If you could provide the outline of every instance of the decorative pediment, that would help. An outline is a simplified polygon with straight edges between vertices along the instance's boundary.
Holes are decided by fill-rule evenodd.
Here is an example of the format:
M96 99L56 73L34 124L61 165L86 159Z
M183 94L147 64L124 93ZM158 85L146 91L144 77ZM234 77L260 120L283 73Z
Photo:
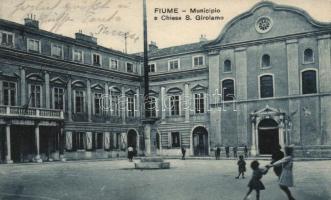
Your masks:
M125 94L128 95L134 95L136 93L132 90L130 89L126 91Z
M103 90L104 88L101 84L97 83L98 84L93 84L91 87L91 89L98 90Z
M76 80L72 82L72 86L75 87L85 87L85 85L83 81L80 80Z
M29 80L36 81L42 81L40 82L44 81L44 80L40 74L36 73L31 73L29 74L25 77Z
M178 94L182 93L182 90L180 88L176 87L172 88L171 88L166 92L169 94Z
M207 87L206 87L202 85L198 84L192 88L191 91L196 91L207 90Z
M117 87L109 87L111 93L120 94L121 92L121 90Z
M266 107L257 111L256 111L252 114L259 115L267 115L281 113L281 112L280 110L275 108L269 107L269 105L266 105Z
M51 83L54 84L65 85L68 83L66 81L59 77L55 77L51 79Z
M153 90L149 90L149 95L152 96L157 96L159 93Z

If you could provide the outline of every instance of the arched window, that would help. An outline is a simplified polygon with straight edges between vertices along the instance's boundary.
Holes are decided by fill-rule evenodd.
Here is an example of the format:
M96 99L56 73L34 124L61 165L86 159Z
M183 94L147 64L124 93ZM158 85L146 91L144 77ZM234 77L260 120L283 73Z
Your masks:
M313 50L309 48L308 48L304 50L304 62L306 63L310 63L314 61L313 57L314 59Z
M222 90L223 96L222 94L223 100L224 101L229 101L234 100L234 80L230 79L227 79L222 81Z
M271 66L270 56L268 54L264 54L262 57L262 68L272 67Z
M232 68L231 61L227 59L227 60L224 61L224 72L231 72L232 70Z
M259 80L260 82L260 97L262 98L273 97L274 95L274 91L273 93L274 88L273 83L273 76L271 75L263 75L265 76L261 76Z
M302 72L302 94L310 94L317 93L317 86L316 71L314 70L307 70Z

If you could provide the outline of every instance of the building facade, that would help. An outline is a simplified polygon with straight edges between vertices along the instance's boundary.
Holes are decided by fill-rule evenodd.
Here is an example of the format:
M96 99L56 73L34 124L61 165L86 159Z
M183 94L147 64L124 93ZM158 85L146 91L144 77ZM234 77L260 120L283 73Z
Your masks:
M132 145L139 155L180 155L180 147L185 147L190 155L199 156L210 155L215 147L220 146L240 147L247 146L253 156L258 155L269 154L276 145L295 145L296 156L331 157L331 59L330 48L331 24L318 22L314 20L305 12L297 8L282 6L269 2L262 2L230 21L215 40L208 41L202 36L199 42L190 44L160 49L153 42L149 46L149 69L150 85L149 98L152 106L149 112L155 123L147 127L143 119L144 102L142 57L137 54L127 54L97 45L97 39L79 32L75 39L55 34L39 29L37 20L27 18L24 25L0 19L0 125L0 162L18 162L58 160L62 158L73 159L105 158L125 156L127 147Z

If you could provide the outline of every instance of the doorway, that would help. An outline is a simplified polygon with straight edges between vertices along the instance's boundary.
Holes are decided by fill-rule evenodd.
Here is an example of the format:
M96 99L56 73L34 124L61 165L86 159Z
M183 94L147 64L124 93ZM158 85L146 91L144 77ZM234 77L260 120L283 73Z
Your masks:
M207 156L208 154L208 134L207 130L203 127L198 127L193 130L193 154L196 156Z
M259 123L258 128L258 143L259 153L262 154L272 154L273 150L279 146L279 131L278 124L275 120L271 119L264 119Z
M131 129L131 131L130 129L127 135L127 144L129 148L130 146L133 147L135 153L135 157L137 153L137 132L135 130Z

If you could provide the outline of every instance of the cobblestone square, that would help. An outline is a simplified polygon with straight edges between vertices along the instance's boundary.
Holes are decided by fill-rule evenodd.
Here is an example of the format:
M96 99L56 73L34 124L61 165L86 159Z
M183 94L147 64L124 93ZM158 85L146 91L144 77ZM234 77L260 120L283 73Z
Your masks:
M248 166L247 178L238 180L234 178L237 174L236 160L174 160L168 160L171 164L171 170L134 170L134 163L123 160L112 161L78 162L57 163L0 165L0 199L5 200L21 199L26 200L92 200L157 200L231 200L242 199L247 191L247 184L251 175L251 171ZM326 200L331 198L329 188L331 181L331 161L296 161L294 165L295 187L291 189L297 200ZM281 200L286 199L284 194L278 189L277 179L272 170L262 180L266 188L261 194L261 199L270 200ZM255 199L254 191L250 199ZM269 162L261 161L262 166ZM249 165L249 159L246 164Z

